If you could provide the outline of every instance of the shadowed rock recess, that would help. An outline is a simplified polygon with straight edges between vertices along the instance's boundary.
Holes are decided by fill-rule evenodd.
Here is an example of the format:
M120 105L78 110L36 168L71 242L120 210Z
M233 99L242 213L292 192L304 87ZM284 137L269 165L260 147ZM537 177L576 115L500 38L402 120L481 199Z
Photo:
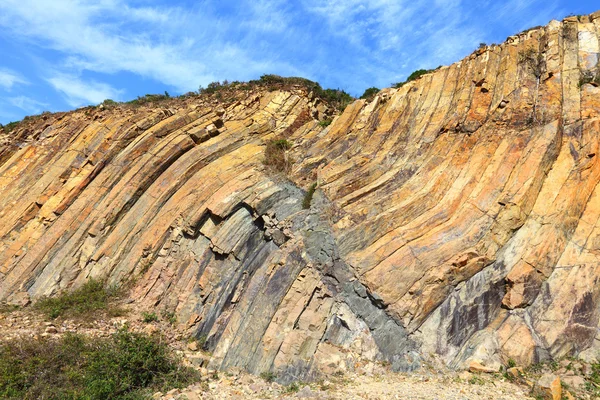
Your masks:
M594 357L600 349L600 161L600 87L591 77L598 75L600 12L589 16L570 18L508 38L506 43L482 48L460 62L439 69L397 89L384 89L371 102L356 100L326 128L322 125L328 108L300 87L271 91L256 88L246 92L242 100L226 103L196 97L136 108L89 108L68 113L47 115L0 138L0 294L0 300L33 299L77 287L90 277L106 279L109 284L131 282L132 297L140 308L175 312L181 326L203 341L212 368L240 367L254 373L273 371L283 383L351 367L361 359L387 361L396 370L413 370L435 353L451 367L462 368L474 360L493 367L512 359L522 365L569 355ZM266 142L285 137L293 146L286 152L293 165L288 176L271 171L263 163ZM319 183L309 209L302 208L305 193L315 182Z

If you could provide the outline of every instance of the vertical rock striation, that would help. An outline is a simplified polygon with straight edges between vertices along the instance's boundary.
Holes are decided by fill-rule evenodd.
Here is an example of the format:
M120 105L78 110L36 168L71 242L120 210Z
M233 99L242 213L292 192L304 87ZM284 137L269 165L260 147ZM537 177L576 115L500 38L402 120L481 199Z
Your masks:
M211 365L218 368L242 367L252 372L275 371L282 381L308 378L319 371L351 368L358 359L386 360L397 370L416 369L426 355L437 354L457 369L474 360L493 365L511 358L523 364L569 355L593 356L600 348L600 186L599 142L600 138L600 87L592 78L599 75L600 13L570 18L511 37L504 44L484 47L460 62L439 69L397 89L385 89L370 102L358 99L325 129L317 119L327 110L301 88L273 91L253 89L241 100L221 105L199 99L188 99L171 108L153 107L79 110L71 113L48 115L4 138L0 150L0 298L53 295L95 277L113 283L132 282L132 296L140 306L175 312L181 325L205 341L205 348L212 352ZM293 144L287 155L294 163L289 177L272 172L263 164L265 143L281 136ZM309 209L303 209L304 193L316 181L319 187Z

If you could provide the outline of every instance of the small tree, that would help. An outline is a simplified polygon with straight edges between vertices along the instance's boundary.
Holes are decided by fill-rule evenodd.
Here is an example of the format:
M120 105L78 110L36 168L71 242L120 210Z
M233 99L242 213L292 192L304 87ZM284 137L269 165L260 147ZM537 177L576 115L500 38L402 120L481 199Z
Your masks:
M375 87L371 87L367 89L366 89L360 98L361 99L365 99L370 101L371 99L375 97L375 96L380 90L379 88Z

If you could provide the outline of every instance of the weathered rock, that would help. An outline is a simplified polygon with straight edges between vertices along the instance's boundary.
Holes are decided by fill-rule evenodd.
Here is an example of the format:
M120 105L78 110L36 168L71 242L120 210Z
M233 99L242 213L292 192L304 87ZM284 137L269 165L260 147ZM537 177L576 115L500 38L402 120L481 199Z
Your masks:
M498 372L498 368L487 367L483 365L478 361L471 361L469 365L469 372L476 373L493 373Z
M520 365L571 355L594 356L600 348L600 252L600 89L579 79L598 68L600 18L552 20L548 26L510 37L506 44L485 47L460 62L439 69L397 89L384 89L371 101L357 100L324 129L316 118L329 117L332 109L299 87L282 90L255 89L226 104L194 97L138 108L87 109L35 118L0 139L0 301L24 302L80 286L89 278L106 279L109 284L134 283L128 296L141 308L175 313L181 330L196 337L212 359L196 361L215 369L243 368L253 373L272 372L284 383L318 376L319 370L352 371L360 360L389 362L394 370L413 370L421 365L424 354L437 354L451 367L468 368L470 359L494 369L510 357ZM264 165L266 142L283 137L294 145L284 153L293 164L286 178ZM529 65L523 56L531 49L543 49L540 65ZM319 184L308 210L302 207L307 187Z
M524 372L522 367L512 367L507 369L507 373L512 377L514 378L518 378L522 376Z
M55 334L58 333L58 329L56 327L52 326L49 326L45 328L45 333L51 334Z
M566 376L561 376L561 381L567 385L571 388L578 390L584 389L586 381L583 377L576 375L564 375Z
M14 306L24 307L30 304L31 300L29 294L26 292L17 292L12 294L6 299L6 303L10 305L16 305Z
M561 400L562 394L561 380L558 376L551 374L545 374L536 382L533 389L534 395L549 400Z

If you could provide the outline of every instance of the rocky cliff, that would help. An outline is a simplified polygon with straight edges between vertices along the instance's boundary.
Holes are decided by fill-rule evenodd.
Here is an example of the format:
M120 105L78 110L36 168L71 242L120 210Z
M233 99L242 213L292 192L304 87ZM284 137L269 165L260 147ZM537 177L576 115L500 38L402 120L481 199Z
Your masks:
M326 127L327 106L298 86L272 91L255 87L233 102L196 97L151 106L84 109L68 113L44 115L2 137L0 151L0 299L11 301L36 298L76 287L89 278L106 279L109 284L127 282L138 307L176 313L180 325L204 342L214 368L240 367L255 373L274 371L281 380L304 379L321 370L350 369L362 359L387 361L397 370L412 370L435 353L451 367L461 368L474 359L493 367L512 358L521 365L568 355L592 357L600 350L600 161L600 91L598 75L600 12L587 17L571 17L509 38L504 44L484 47L458 63L439 69L397 89L384 89L371 101L357 100ZM291 167L287 175L264 165L266 144L283 137L293 146L284 153ZM318 187L311 202L306 193L315 182Z

